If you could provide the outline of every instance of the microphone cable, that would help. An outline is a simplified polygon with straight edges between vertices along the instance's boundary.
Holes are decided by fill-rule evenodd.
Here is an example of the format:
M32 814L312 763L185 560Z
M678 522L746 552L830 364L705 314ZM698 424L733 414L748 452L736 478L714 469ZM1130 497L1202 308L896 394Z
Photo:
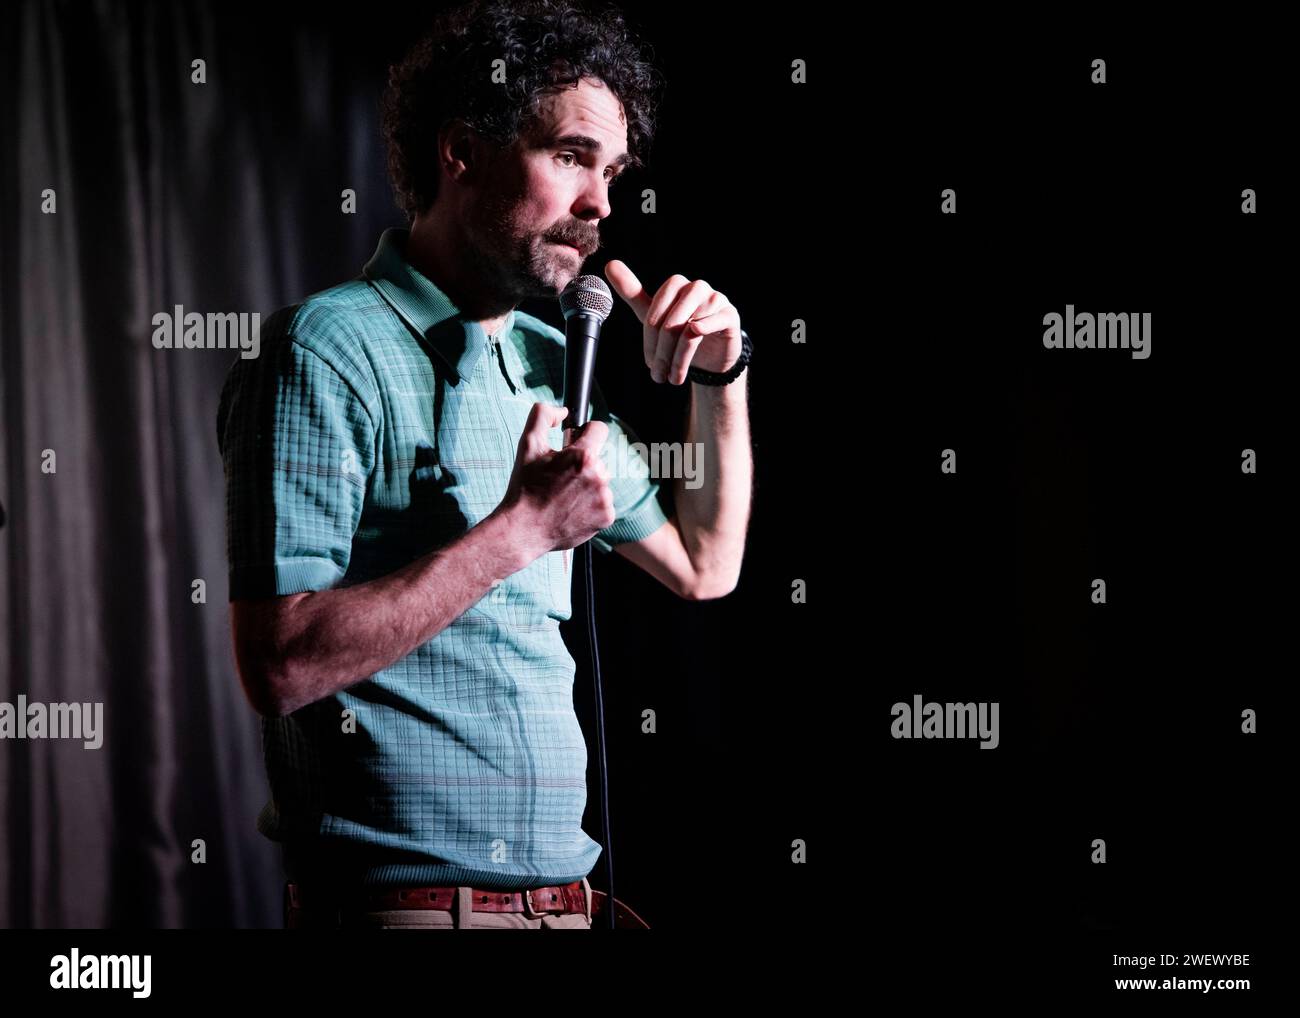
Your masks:
M589 655L593 679L596 721L599 796L601 808L601 831L604 844L603 865L607 890L605 925L608 929L616 929L612 850L612 839L609 804L603 695L597 639L592 546L590 539L580 547L586 588L585 599L586 603Z

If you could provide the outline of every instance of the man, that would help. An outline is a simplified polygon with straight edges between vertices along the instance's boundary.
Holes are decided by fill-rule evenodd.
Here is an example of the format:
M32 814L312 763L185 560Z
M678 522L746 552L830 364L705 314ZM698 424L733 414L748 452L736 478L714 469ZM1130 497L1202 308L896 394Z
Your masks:
M702 447L704 483L678 487L674 517L666 517L644 472L608 470L606 448L636 438L593 390L591 423L562 437L563 333L516 308L525 297L557 296L599 244L598 222L610 214L608 190L651 137L651 73L616 12L594 15L557 3L477 4L448 14L392 73L383 108L390 169L411 228L386 231L361 276L275 313L263 328L261 358L235 362L222 395L217 427L226 469L232 629L240 681L262 721L271 795L258 829L284 845L287 925L591 928L590 872L602 848L582 831L587 750L571 703L574 666L558 628L571 615L572 549L588 540L619 553L686 599L719 598L734 589L741 566L752 476L745 388L747 355L736 308L705 283L674 276L650 294L622 261L609 262L607 279L643 323L643 358L655 381L683 385L689 368L721 374L693 382L687 440ZM492 80L499 56L509 85Z

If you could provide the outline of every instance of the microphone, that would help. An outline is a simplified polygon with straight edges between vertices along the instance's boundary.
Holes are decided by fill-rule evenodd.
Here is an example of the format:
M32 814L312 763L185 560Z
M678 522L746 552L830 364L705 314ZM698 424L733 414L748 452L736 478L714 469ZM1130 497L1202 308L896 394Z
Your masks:
M587 415L600 330L613 308L613 297L607 284L598 276L588 274L575 277L560 294L559 300L566 324L565 333L564 405L569 412L562 426L566 429L576 429L587 423Z

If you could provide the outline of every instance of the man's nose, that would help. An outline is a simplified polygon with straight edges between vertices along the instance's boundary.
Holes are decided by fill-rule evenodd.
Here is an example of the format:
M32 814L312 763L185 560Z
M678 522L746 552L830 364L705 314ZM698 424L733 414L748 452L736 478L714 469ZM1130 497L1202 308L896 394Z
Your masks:
M593 223L607 217L612 213L608 198L608 187L602 182L591 184L580 193L575 202L573 210L575 217Z

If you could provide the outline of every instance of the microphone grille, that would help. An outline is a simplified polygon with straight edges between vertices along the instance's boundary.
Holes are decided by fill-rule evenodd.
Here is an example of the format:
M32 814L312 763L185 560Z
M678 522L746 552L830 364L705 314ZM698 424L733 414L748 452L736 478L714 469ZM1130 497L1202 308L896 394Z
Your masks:
M598 276L589 274L576 276L565 288L559 298L562 312L566 320L571 314L580 312L594 314L603 323L612 311L614 302L610 289L604 280Z

